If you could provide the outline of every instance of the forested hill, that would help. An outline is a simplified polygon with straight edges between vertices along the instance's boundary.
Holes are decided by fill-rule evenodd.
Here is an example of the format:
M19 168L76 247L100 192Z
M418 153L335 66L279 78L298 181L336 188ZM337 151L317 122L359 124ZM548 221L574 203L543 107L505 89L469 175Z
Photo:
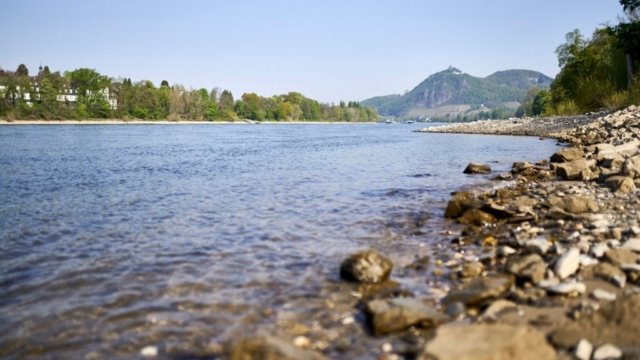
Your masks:
M524 98L531 87L548 88L553 79L539 72L528 70L512 70L500 71L484 78L476 77L462 72L455 68L451 67L443 71L433 74L413 89L403 95L392 95L375 97L362 101L362 105L374 108L382 115L399 116L399 117L440 116L447 114L457 115L500 108L513 109Z

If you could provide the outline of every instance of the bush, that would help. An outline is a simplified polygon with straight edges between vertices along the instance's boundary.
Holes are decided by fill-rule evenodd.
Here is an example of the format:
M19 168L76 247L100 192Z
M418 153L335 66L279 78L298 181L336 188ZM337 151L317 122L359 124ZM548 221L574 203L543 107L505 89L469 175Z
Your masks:
M579 114L580 110L576 104L573 100L566 100L556 104L555 109L555 114L558 115L572 115Z

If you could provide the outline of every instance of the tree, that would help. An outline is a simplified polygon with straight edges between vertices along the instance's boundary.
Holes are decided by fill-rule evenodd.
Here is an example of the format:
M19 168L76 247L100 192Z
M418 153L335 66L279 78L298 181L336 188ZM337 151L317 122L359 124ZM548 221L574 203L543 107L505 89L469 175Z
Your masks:
M29 72L27 67L23 64L20 64L17 69L16 71L16 75L19 77L25 77L29 76Z
M586 46L586 42L578 29L574 29L574 30L566 34L565 37L566 42L557 47L555 53L557 54L559 66L562 67L566 65L569 62L575 59L579 52L583 50Z
M107 92L111 82L109 78L100 74L93 69L84 68L80 68L66 74L70 80L70 84L72 88L76 89L78 97L78 103L84 105L84 110L78 112L79 116L85 112L90 116L95 117L104 118L109 116L110 107L107 101Z
M159 86L164 87L169 87L169 84L167 80L162 80L161 85Z

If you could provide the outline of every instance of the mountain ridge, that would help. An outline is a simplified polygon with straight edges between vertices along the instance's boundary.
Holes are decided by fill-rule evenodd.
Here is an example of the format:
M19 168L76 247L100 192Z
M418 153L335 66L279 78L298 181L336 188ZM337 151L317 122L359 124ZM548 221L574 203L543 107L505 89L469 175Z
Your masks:
M482 111L490 111L494 109L503 109L514 110L525 96L528 89L534 86L542 88L549 87L553 79L537 71L522 69L515 69L498 71L486 77L476 77L461 71L453 66L429 76L410 91L402 95L396 94L373 97L362 101L362 105L371 107L377 110L380 115L400 117L437 117L449 114L454 116L463 114L476 115Z

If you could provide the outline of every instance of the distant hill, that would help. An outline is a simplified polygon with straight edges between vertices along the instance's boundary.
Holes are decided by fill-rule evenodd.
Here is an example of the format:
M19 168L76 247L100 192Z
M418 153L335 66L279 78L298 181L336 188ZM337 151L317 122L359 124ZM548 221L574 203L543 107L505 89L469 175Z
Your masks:
M465 115L476 116L481 112L491 111L495 109L504 109L511 111L518 107L519 103L525 96L528 89L534 86L542 88L548 87L553 79L539 72L528 70L512 70L500 71L484 78L475 77L465 73L453 66L443 71L433 74L413 89L403 95L391 95L375 97L362 101L362 105L374 108L382 115L400 117L436 117Z

